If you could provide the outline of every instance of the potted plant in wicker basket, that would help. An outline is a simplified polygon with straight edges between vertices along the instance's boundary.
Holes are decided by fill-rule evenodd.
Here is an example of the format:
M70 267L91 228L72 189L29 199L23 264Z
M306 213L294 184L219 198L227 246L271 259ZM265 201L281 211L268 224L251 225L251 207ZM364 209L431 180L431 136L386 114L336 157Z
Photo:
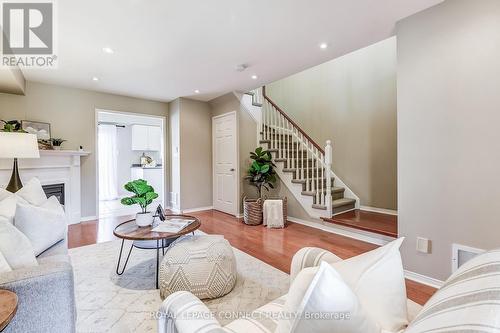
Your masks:
M261 147L257 147L255 151L250 153L250 158L253 160L245 178L251 185L255 186L258 192L258 199L250 199L244 198L244 223L251 225L257 225L262 223L262 194L263 189L268 191L272 188L274 188L274 184L277 180L275 171L274 170L275 165L272 161L272 154L267 150L265 150Z

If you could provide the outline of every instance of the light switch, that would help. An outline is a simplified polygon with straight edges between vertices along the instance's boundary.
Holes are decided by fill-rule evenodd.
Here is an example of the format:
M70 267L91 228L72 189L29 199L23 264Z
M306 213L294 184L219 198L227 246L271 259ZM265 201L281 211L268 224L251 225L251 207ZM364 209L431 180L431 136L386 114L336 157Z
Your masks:
M430 240L426 238L418 237L417 240L417 251L421 253L423 253L430 254L431 252L431 240Z

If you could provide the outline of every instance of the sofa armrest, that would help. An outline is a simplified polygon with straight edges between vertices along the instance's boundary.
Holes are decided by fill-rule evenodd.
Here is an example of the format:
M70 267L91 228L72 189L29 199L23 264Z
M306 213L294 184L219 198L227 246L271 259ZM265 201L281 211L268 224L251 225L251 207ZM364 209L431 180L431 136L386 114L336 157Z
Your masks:
M76 308L75 304L73 270L71 264L65 260L44 262L37 266L19 269L0 274L0 288L10 290L16 293L18 297L18 309L15 317L3 333L18 332L66 332L71 333L75 332L76 314Z
M219 332L224 332L218 321L214 317L214 316L204 303L191 293L186 291L179 291L168 296L163 302L160 308L158 323L158 333L203 333L208 332L212 333Z
M343 260L331 252L320 248L310 247L306 247L301 249L293 256L291 265L290 274L290 282L292 282L300 271L305 268L310 267L314 267L319 266L322 261L329 263L333 263Z

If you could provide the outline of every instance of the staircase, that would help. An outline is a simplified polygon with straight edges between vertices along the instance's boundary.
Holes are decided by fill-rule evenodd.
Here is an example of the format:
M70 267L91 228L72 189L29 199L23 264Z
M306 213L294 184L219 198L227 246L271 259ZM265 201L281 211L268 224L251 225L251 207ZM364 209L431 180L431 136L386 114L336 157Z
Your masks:
M259 144L270 151L277 166L276 171L279 177L310 216L318 218L328 218L338 214L358 208L360 199L332 172L332 143L328 140L324 148L319 145L306 133L280 108L266 95L264 87L246 93L248 97L247 103L252 104L247 107L252 110L252 116L258 123L258 132Z

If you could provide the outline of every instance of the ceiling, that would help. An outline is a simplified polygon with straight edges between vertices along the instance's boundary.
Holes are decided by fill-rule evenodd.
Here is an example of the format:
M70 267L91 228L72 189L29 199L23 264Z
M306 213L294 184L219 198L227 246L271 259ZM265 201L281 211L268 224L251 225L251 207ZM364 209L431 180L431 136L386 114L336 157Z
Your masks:
M22 69L27 81L36 81L164 101L169 101L180 96L208 100L233 90L245 90L279 79L392 36L398 20L441 2L442 0L214 0L65 0L57 2L57 42L58 68L50 70ZM239 73L234 67L244 63L250 67ZM104 47L112 47L114 54L103 53ZM329 47L323 50L318 45L324 41ZM92 81L95 76L100 81ZM255 73L257 80L251 78Z

